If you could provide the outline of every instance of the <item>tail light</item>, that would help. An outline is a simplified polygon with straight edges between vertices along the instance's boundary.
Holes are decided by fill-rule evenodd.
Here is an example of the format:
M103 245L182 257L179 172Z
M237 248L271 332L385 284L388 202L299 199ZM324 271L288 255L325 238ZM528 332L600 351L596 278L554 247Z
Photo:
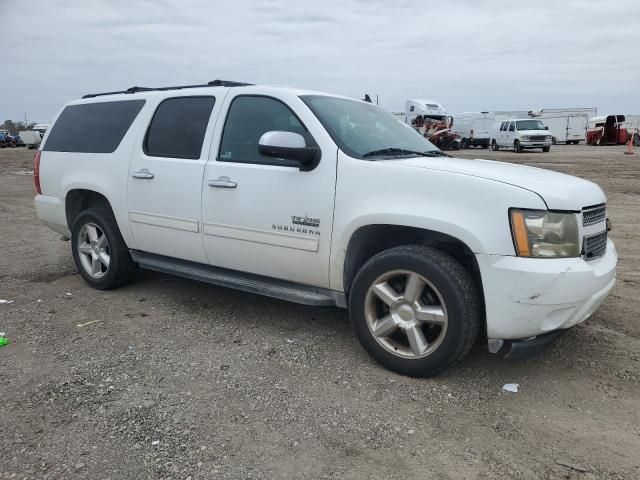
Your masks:
M35 187L37 194L42 194L40 183L40 166L41 152L42 151L38 150L35 155L34 160L34 181Z

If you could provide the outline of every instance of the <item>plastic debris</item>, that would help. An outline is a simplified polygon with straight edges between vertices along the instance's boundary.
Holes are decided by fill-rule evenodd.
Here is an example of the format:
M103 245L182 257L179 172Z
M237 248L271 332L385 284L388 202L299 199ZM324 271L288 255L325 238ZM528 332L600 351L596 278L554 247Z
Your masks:
M103 319L100 319L91 321L81 324L77 324L77 327L83 327L96 323L104 321Z
M506 383L502 388L502 390L514 393L518 393L519 388L519 384L515 383Z
M8 300L0 299L0 304L6 304L4 303L9 304L14 302L12 300Z
M6 338L4 332L0 332L0 347L2 347L9 344L9 339Z

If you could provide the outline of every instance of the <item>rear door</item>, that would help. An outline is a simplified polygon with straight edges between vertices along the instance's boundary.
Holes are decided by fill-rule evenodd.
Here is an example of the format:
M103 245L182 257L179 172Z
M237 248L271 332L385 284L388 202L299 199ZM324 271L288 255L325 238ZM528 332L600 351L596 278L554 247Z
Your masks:
M128 212L132 233L139 250L203 263L207 263L202 240L201 209L201 194L203 174L208 150L216 117L227 89L216 89L212 95L179 96L166 98L159 102L147 121L147 128L142 139L134 148L129 168L128 199Z
M317 119L300 98L292 93L279 90L269 95L251 94L252 88L231 91L225 103L220 122L225 127L217 129L205 173L202 194L204 244L210 263L216 266L322 287L329 286L329 261L335 191L337 148ZM321 158L317 166L310 171L303 171L283 160L261 155L258 150L258 140L266 131L287 131L302 134L307 146L316 145L321 148Z

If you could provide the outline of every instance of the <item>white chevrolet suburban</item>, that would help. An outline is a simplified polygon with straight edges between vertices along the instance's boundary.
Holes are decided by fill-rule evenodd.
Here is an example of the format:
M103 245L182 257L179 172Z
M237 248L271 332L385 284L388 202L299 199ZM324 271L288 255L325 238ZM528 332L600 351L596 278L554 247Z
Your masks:
M512 148L516 152L521 152L525 149L534 149L541 148L543 152L549 152L552 142L552 136L548 129L540 120L532 119L514 119L500 122L494 126L494 130L491 141L492 149L496 151L502 148Z
M35 158L36 210L43 223L71 240L72 254L79 271L90 286L107 290L132 280L140 267L309 305L348 307L356 335L365 349L387 368L413 376L435 375L461 359L480 335L488 341L489 351L516 355L540 349L560 333L590 317L614 286L617 254L608 234L604 191L591 182L547 170L490 161L455 159L443 154L419 134L376 105L334 95L282 87L260 86L217 80L205 85L157 88L132 87L126 91L87 95L61 109Z

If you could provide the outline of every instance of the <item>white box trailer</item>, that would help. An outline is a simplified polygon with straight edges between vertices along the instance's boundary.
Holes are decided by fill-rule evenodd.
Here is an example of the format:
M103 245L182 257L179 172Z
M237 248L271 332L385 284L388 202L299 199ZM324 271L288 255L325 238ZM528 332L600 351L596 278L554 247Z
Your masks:
M31 130L29 131L19 131L18 133L22 142L26 146L30 149L37 148L41 142L42 138L40 132Z
M491 133L495 122L495 114L492 112L465 112L454 117L453 126L453 131L459 135L461 140L461 148L479 147L488 148L490 144Z
M568 144L577 144L581 141L585 141L587 128L588 119L597 115L597 107L589 107L591 108L544 109L537 111L529 111L527 116L541 120L549 129L552 135L552 142L555 144L560 142Z

